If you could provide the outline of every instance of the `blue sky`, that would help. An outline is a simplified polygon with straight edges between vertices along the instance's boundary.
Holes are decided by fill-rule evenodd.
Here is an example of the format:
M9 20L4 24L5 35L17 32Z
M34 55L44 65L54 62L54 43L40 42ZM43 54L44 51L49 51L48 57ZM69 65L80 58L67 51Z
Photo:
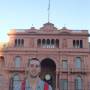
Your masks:
M32 25L36 27L36 28L40 28L43 24L48 22L48 0L1 0L0 3L0 41L7 41L7 32L14 28L19 29L27 29L31 27ZM70 29L76 29L74 30L82 29L86 29L90 31L90 0L51 0L50 15L50 22L54 24L57 28L63 28L61 27L65 26Z

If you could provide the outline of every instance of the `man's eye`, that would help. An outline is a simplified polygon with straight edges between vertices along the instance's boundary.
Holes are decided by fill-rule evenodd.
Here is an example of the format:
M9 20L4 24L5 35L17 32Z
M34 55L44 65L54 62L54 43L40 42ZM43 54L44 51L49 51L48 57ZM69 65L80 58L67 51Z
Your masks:
M36 67L39 67L39 65L36 65Z

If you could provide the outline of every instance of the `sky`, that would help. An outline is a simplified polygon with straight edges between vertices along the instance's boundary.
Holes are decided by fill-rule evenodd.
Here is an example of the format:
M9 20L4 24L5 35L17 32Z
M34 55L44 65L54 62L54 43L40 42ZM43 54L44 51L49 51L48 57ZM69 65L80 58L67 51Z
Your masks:
M29 29L32 25L38 29L43 26L43 24L47 23L48 21L48 4L49 0L0 0L0 41L5 42L9 41L8 40L7 32L9 32L11 28L12 29ZM61 27L65 26L70 29L79 30L85 29L83 30L88 30L90 34L90 0L50 0L50 22L54 24L58 29L63 28Z

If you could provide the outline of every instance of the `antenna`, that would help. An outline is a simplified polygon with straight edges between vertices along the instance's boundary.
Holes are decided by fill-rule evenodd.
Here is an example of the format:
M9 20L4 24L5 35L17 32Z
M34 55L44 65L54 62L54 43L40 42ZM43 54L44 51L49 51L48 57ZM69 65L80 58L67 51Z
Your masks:
M48 24L50 20L50 0L49 0L48 5Z

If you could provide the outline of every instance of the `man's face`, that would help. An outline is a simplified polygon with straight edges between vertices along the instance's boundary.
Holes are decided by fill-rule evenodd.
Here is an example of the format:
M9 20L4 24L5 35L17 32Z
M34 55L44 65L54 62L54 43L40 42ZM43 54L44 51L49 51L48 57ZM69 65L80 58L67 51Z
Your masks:
M30 62L29 69L29 73L32 78L36 78L38 75L39 77L39 75L41 71L40 62L35 60L31 60Z

